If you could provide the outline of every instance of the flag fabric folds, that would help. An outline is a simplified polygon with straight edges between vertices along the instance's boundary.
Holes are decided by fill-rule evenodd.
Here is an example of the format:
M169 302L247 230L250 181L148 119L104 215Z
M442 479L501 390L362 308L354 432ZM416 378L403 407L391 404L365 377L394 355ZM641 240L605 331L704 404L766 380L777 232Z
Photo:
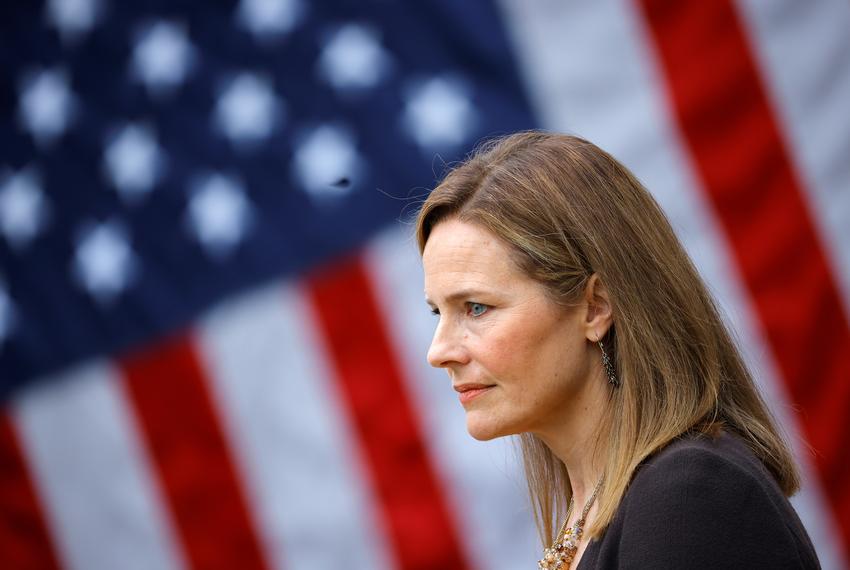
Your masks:
M515 448L510 441L475 442L465 432L463 413L443 373L429 368L424 357L435 323L423 300L421 272L409 221L417 205L444 171L485 138L532 127L584 135L622 160L657 198L708 284L801 461L806 484L793 500L826 568L847 568L850 537L849 455L843 442L850 424L850 81L850 4L842 0L810 2L608 0L592 3L425 0L417 3L269 0L198 3L45 0L0 7L0 377L0 568L440 568L516 568L534 564L539 550Z

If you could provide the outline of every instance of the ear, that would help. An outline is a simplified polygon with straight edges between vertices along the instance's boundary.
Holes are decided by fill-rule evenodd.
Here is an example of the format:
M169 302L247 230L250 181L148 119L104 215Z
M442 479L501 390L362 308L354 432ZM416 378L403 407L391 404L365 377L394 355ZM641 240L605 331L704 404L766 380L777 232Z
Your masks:
M584 299L587 308L584 325L586 338L593 343L603 338L613 324L613 312L608 290L598 274L594 273L588 280L584 292Z

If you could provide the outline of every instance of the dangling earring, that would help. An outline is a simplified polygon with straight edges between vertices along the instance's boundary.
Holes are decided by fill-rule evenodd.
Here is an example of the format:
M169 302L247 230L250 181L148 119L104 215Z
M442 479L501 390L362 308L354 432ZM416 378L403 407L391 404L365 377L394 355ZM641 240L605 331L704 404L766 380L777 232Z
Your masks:
M619 381L616 376L613 364L606 352L602 342L597 333L597 342L601 351L602 363L609 382L615 388L619 386Z

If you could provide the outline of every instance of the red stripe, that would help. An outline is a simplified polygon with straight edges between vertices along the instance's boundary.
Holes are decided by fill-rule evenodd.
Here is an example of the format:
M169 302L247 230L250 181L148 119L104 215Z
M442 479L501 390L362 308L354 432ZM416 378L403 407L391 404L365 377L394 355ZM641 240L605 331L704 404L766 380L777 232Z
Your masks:
M181 336L123 359L122 368L154 462L190 563L195 568L257 569L266 567L260 547L218 419L199 360L189 336Z
M850 329L834 279L818 237L799 182L774 119L739 18L729 1L681 2L674 0L647 0L643 3L666 76L673 107L707 192L726 231L741 272L770 343L804 431L817 453L815 460L826 492L838 519L845 544L850 545L850 457L845 439L850 430Z
M372 477L400 566L405 569L451 569L468 567L460 548L457 533L424 445L419 422L404 387L400 367L392 350L376 302L372 286L359 259L348 259L314 276L309 281L309 292L336 374L340 390L349 405L351 418Z
M53 548L36 494L30 480L23 456L9 418L4 414L0 419L0 568L17 569L53 569L58 567Z

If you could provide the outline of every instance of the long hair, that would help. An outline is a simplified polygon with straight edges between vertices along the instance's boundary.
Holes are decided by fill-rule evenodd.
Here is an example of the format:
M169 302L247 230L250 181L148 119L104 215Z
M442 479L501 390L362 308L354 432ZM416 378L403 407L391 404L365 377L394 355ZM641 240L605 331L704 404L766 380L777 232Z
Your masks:
M519 269L545 286L553 300L567 305L578 300L589 278L596 273L609 292L614 324L604 339L621 384L611 388L603 420L596 433L606 481L598 497L598 514L587 533L595 538L609 525L639 463L684 433L714 433L721 427L740 436L790 497L799 487L799 476L792 456L700 276L675 235L662 210L638 180L613 157L586 140L573 136L540 132L523 132L486 143L464 162L450 171L424 202L416 220L416 234L421 254L435 224L451 217L483 227L510 246ZM520 444L533 511L542 542L547 545L553 541L556 521L563 520L572 491L566 467L535 434L520 434Z

